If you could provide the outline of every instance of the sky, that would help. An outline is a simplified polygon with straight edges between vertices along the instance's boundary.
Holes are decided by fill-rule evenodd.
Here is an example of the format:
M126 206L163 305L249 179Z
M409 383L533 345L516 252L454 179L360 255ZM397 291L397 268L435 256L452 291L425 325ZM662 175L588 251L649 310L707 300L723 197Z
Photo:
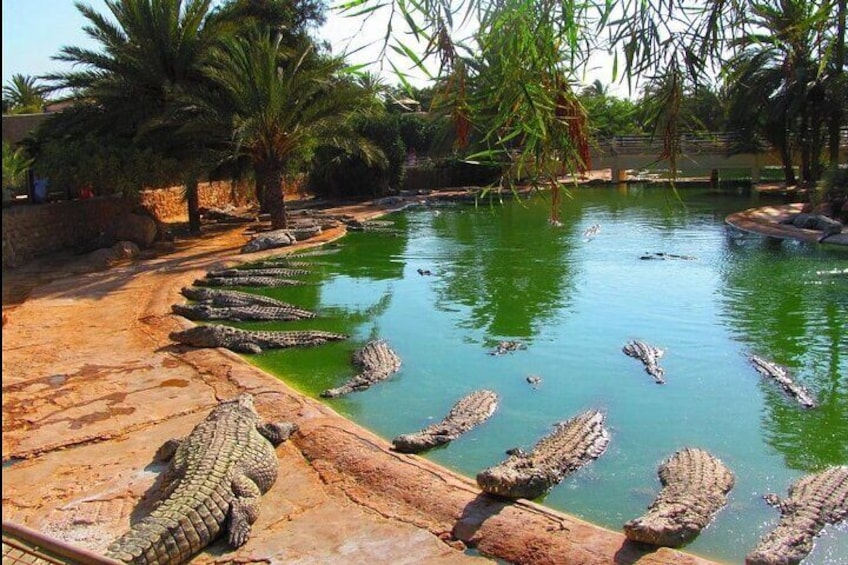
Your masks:
M96 44L86 36L82 28L87 23L71 0L2 0L2 78L5 86L14 74L37 76L50 72L71 70L69 65L51 59L65 46L95 48ZM387 84L400 84L389 62L393 61L401 71L411 73L410 82L415 86L426 86L426 78L423 73L410 70L410 63L389 50L388 60L378 61L386 28L387 17L385 12L365 20L361 17L347 18L330 9L326 24L315 34L321 39L329 41L335 53L350 52L348 62L352 64L370 64L369 70L381 75ZM597 68L587 74L586 83L591 83L596 77L606 84L611 81L610 60L600 57L595 64ZM106 12L105 0L82 0L101 14ZM611 91L618 96L626 96L626 86L611 85ZM411 43L410 38L404 38L404 42Z

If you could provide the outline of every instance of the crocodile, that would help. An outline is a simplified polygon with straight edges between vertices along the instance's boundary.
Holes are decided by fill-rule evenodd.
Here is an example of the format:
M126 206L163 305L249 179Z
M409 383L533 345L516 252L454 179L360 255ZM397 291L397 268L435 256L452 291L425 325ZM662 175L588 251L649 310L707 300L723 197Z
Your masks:
M638 258L642 260L661 260L672 259L687 260L691 261L693 260L697 260L697 257L693 256L675 254L663 252L647 252Z
M489 351L489 355L497 356L516 351L526 349L526 345L520 342L516 341L500 341L495 348Z
M658 360L665 354L664 350L648 344L640 340L629 341L622 349L625 354L640 360L645 366L645 371L652 376L657 384L664 384L664 369L658 365Z
M604 427L605 416L598 410L588 410L564 422L557 423L553 432L541 439L530 452L526 453L520 449L512 450L506 461L477 473L476 482L484 492L502 497L531 499L539 497L574 471L603 454L609 442L609 434Z
M223 347L239 353L253 353L258 354L267 349L320 345L332 341L347 339L347 335L323 331L313 330L291 331L262 331L246 330L220 325L204 325L177 332L172 332L169 337L180 343L196 347L204 347L208 348Z
M246 276L277 277L293 277L309 275L311 271L304 269L298 269L286 267L267 267L265 268L254 268L250 269L236 268L213 270L207 273L207 278L224 277L242 277Z
M473 392L459 400L452 408L446 418L415 433L401 435L391 440L395 450L404 453L416 453L435 446L445 444L457 438L464 433L483 423L491 417L497 408L498 400L497 394L489 390L482 390Z
M788 368L755 355L751 355L749 359L754 368L763 376L771 378L781 386L785 392L793 398L805 408L814 408L817 404L812 394L803 387L795 383Z
M191 320L218 320L241 321L265 321L276 320L289 321L314 318L315 313L295 307L279 307L254 305L250 306L239 306L219 307L206 304L196 304L186 305L176 304L171 307L174 313Z
M197 286L218 287L223 286L232 287L236 286L249 287L270 287L293 286L306 284L301 280L289 279L267 276L257 276L245 275L234 277L209 277L195 280L193 285Z
M278 257L240 265L238 270L250 272L255 270L259 270L271 268L308 268L314 266L315 263L307 261L293 261L286 257Z
M727 495L734 485L735 477L721 461L704 450L695 448L683 448L660 465L658 473L663 488L645 514L624 524L624 532L628 539L660 546L679 547L693 540L727 502Z
M216 289L204 287L195 287L183 287L180 292L188 299L203 303L208 303L214 306L221 307L250 306L263 306L285 308L297 308L293 305L267 296L240 291L225 289Z
M763 537L755 548L746 556L746 565L793 565L802 561L812 549L814 539L826 524L836 524L848 518L848 465L828 467L821 472L804 476L792 485L789 490L789 498L781 501L776 495L766 495L766 500L780 510L781 518L777 526Z
M401 360L393 350L382 340L373 340L354 353L353 360L354 364L361 368L361 372L340 387L325 390L319 396L326 398L335 398L352 392L365 390L374 384L386 379L399 370L401 365Z
M252 525L258 517L260 496L268 491L275 482L278 474L278 461L274 447L287 439L298 427L292 423L261 423L250 394L243 394L237 398L222 402L184 438L169 440L159 450L156 458L171 461L164 476L167 495L154 510L109 545L106 556L128 563L140 565L184 564L226 531L229 545L237 549L249 539Z

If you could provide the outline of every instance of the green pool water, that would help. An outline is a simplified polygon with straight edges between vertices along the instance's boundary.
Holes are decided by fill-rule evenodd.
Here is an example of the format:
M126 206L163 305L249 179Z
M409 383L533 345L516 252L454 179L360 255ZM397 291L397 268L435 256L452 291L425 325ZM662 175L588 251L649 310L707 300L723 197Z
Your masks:
M737 477L728 505L686 550L717 560L737 564L779 517L761 498L768 491L785 495L790 484L805 473L848 461L848 249L819 247L787 241L780 243L727 230L723 222L727 214L756 205L748 195L687 188L681 191L682 204L666 189L634 185L576 190L563 204L561 228L548 224L548 203L539 197L518 203L421 207L387 217L395 223L396 233L353 233L326 249L331 253L309 257L314 273L308 286L267 290L262 292L319 311L321 319L282 324L243 324L268 329L318 328L349 333L351 340L310 349L272 351L249 359L313 396L352 377L351 353L373 337L386 339L403 360L402 370L390 380L328 404L340 412L389 440L443 418L456 400L475 389L490 388L500 395L500 407L491 420L454 442L423 456L469 477L504 459L507 448L531 446L555 424L591 407L604 411L612 439L606 453L558 485L539 502L612 529L643 513L660 488L656 467L676 450L688 446L704 448L723 460ZM821 407L805 411L757 374L746 358L752 352L791 367L797 380L816 394ZM639 362L622 354L622 345L636 337L663 348L666 385L656 385ZM827 527L806 563L848 563L848 526ZM497 357L487 354L501 340L520 340L527 349ZM646 260L639 258L652 251L695 257L690 260ZM531 373L543 379L536 389L525 380ZM582 235L594 223L601 229L593 238Z

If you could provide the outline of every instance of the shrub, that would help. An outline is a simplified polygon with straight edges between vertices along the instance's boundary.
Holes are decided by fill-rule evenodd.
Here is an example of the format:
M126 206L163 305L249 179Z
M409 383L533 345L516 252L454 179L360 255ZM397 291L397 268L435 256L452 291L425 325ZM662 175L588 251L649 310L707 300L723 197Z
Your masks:
M317 148L313 158L309 181L309 190L315 194L336 197L376 197L398 191L402 185L404 173L403 165L406 157L406 146L401 138L398 115L386 114L378 117L358 118L354 126L355 131L378 147L385 155L388 161L387 167L368 163L362 154L344 153L338 149L322 146Z

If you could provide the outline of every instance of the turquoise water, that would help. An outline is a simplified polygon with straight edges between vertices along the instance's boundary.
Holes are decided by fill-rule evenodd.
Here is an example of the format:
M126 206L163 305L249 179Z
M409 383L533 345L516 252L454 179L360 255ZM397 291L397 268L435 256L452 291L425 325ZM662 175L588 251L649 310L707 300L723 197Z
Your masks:
M315 272L308 286L262 291L321 313L321 319L281 324L251 324L245 326L282 329L317 328L350 333L352 340L316 348L267 352L251 360L312 396L351 377L350 354L370 339L385 338L404 361L401 373L369 390L329 402L336 410L390 440L443 417L455 401L472 390L489 387L500 395L500 407L492 419L455 442L425 454L429 459L472 478L483 468L500 462L509 447L530 447L556 423L592 407L605 411L612 440L606 454L554 487L542 503L612 529L643 513L660 488L656 470L660 462L684 446L702 447L722 459L737 477L728 505L686 550L717 560L738 564L779 515L761 499L764 492L783 494L799 476L848 459L848 249L816 247L793 242L774 243L759 237L730 232L722 222L728 213L754 205L748 196L685 188L681 204L664 188L631 187L579 189L562 204L562 228L548 224L548 203L539 198L490 206L456 205L414 209L391 216L398 233L351 233L324 255L310 257ZM757 374L745 357L753 352L789 366L799 381L817 394L822 406L810 411L800 408ZM636 337L663 348L666 385L656 385L639 362L622 354L621 346ZM848 526L827 527L806 563L834 564L848 561ZM501 340L519 340L528 348L501 357L486 354ZM641 260L650 251L697 257L692 260ZM598 235L587 239L582 233L593 224L601 225ZM535 390L525 379L532 373L544 379Z

